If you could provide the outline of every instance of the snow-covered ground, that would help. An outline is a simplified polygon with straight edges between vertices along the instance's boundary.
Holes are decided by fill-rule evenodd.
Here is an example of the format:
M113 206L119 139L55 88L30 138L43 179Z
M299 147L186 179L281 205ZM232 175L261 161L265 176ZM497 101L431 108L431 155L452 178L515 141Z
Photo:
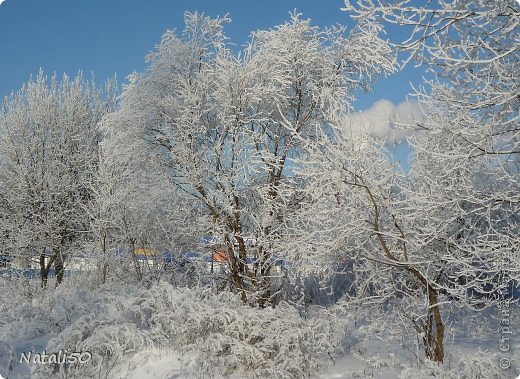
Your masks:
M81 286L70 277L71 285L41 290L34 286L29 299L21 286L17 292L4 281L0 295L0 374L5 378L93 377L120 378L182 378L309 377L313 379L366 378L515 378L519 375L520 353L520 335L517 328L519 318L517 306L509 308L510 333L506 330L508 351L499 351L504 330L499 329L501 315L495 309L476 314L468 311L450 315L447 323L450 331L447 335L445 362L441 366L427 362L422 355L421 346L417 337L386 329L384 325L376 325L357 319L341 318L331 309L312 309L305 320L290 306L261 310L243 306L237 298L227 293L215 294L210 291L176 287L163 282L142 286L114 284L97 287L88 284ZM19 363L23 353L57 352L61 349L71 352L89 351L93 357L85 366L72 369L68 366L37 363Z
M358 354L346 354L339 357L325 370L311 376L312 379L339 379L362 378L376 378L393 379L401 378L405 368L409 369L412 373L421 368L421 362L405 358L401 361L392 358L393 354L385 351L383 343L374 343L371 348L364 351L364 359ZM131 356L126 362L121 362L107 377L112 378L142 379L147 378L186 378L196 369L197 355L193 353L181 353L171 350L156 348L148 348ZM50 336L47 335L30 341L22 341L16 348L16 356L20 357L23 351L44 351ZM468 343L447 346L451 353L449 359L451 364L456 363L457 358L465 354L470 356L478 351L478 344ZM23 364L15 363L10 373L2 372L7 378L29 378L31 373L29 364ZM218 368L209 368L205 375L199 377L220 378L228 377L235 379L243 378L240 374L224 376ZM503 378L516 378L518 374L518 366L515 370L503 370ZM519 362L519 355L507 354L511 361Z

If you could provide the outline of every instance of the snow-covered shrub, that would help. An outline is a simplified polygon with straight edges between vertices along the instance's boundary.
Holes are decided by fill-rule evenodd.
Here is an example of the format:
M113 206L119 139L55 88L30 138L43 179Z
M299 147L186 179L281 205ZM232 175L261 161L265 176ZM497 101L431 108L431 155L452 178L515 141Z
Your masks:
M0 377L3 375L7 376L7 373L11 371L13 362L15 358L15 353L13 347L8 344L3 342L0 339Z
M351 267L344 265L336 265L316 267L312 270L307 269L305 270L293 269L282 278L279 288L278 300L284 300L292 304L305 307L312 304L327 307L336 304L342 297L354 294L354 275Z
M75 352L88 351L93 355L88 363L80 365L39 365L32 374L36 377L108 376L127 366L137 353L151 348L175 351L187 355L193 355L190 366L192 375L203 375L209 370L216 370L222 375L236 374L242 377L279 377L283 378L304 377L326 365L329 360L334 358L344 330L343 323L336 319L332 313L322 309L312 309L306 320L301 317L297 309L286 303L281 303L275 308L259 309L244 305L237 296L229 292L216 293L206 288L176 288L162 281L148 289L135 290L128 287L116 297L103 299L104 303L95 312L81 316L55 338L49 341L46 351L51 352L62 349Z
M325 311L316 311L306 320L302 319L297 309L286 303L280 303L276 308L258 309L243 305L237 297L228 292L214 294L208 291L193 293L187 291L184 296L197 296L199 301L192 303L186 298L182 307L175 309L170 313L158 314L151 322L161 325L161 329L175 331L174 343L182 350L197 350L201 352L199 360L212 364L225 367L224 374L239 373L244 376L263 377L302 377L318 369L329 359L334 357L341 337L341 324ZM180 328L171 322L178 323L177 317L171 317L174 312L180 313L185 322L180 324Z
M439 378L452 379L470 379L505 378L514 377L519 374L514 374L509 367L507 370L501 368L499 364L499 358L496 354L480 351L473 354L463 354L458 361L445 363L440 365L429 361L424 361L422 366L416 367L411 367L406 369L401 372L400 378L405 379Z
M222 282L227 280L227 278L222 278L214 274L209 273L205 266L205 262L199 262L179 261L174 262L169 262L163 265L160 275L161 280L169 283L176 287L197 287L201 285L212 285L217 286Z
M91 312L95 309L97 293L84 288L72 287L62 285L55 289L46 289L32 288L33 296L31 300L24 302L22 301L17 304L13 304L8 308L3 308L0 317L0 340L7 342L14 342L24 340L33 339L49 333L59 333L79 317L84 314Z
M61 332L68 326L82 315L98 311L99 307L110 302L108 295L89 289L67 283L54 288L53 283L49 282L48 288L41 288L39 278L30 279L18 278L11 278L2 283L0 294L0 340L3 344L3 350L0 354L0 369L6 369L6 362L11 361L11 367L18 365L20 357L13 355L10 359L6 352L21 348L25 351L33 349L40 350L44 347L48 338Z

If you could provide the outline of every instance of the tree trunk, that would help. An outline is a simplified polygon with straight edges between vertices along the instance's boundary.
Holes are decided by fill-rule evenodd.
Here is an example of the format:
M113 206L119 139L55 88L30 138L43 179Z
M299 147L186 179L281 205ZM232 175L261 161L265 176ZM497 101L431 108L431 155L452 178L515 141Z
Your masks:
M241 299L245 304L248 299L247 293L244 288L243 274L243 270L241 266L234 253L234 248L231 241L226 235L225 240L227 251L227 261L230 272L231 280L233 285L235 289L239 291Z
M425 351L427 358L435 362L442 363L444 359L444 326L442 320L440 309L438 305L438 297L436 292L433 288L428 288L429 307L426 321L423 328L423 340Z
M107 273L107 267L106 246L106 240L107 234L105 230L103 233L102 231L101 246L102 253L101 270L101 282L103 285L106 281Z
M269 304L271 296L271 288L270 267L271 269L270 263L263 262L263 266L260 271L261 278L260 279L260 295L257 301L260 307L260 308L264 308Z
M61 251L62 250L57 250L55 259L54 263L56 278L56 286L57 286L62 283L64 275L64 266L63 257Z
M131 254L134 265L139 282L140 281L141 281L143 276L142 272L141 267L137 259L135 251L135 240L131 239L130 242Z
M45 258L45 254L46 248L43 248L42 252L40 255L39 259L40 267L41 287L44 288L46 287L48 281L48 277L49 267L50 266L46 265Z
M258 281L258 285L256 289L258 292L257 298L257 302L260 308L265 308L268 304L270 300L271 294L271 286L270 271L271 267L270 256L269 252L263 247L260 247L258 256L257 260L257 264L255 268L255 275Z

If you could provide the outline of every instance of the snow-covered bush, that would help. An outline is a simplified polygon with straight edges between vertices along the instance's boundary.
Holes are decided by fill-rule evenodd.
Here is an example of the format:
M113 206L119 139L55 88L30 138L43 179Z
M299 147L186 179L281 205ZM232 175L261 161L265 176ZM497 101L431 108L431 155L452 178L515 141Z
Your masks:
M401 372L400 378L405 379L419 379L436 377L450 379L473 379L502 378L513 377L511 370L503 370L498 363L499 359L496 354L486 353L480 350L477 354L465 354L461 356L459 360L452 364L447 363L440 365L426 361L423 366L408 368Z
M335 320L331 314L321 310L311 314L308 320L302 319L295 308L286 303L281 303L277 307L261 310L242 305L237 297L228 292L217 294L205 291L193 294L187 291L182 296L196 296L198 301L190 304L188 297L181 303L186 305L171 312L157 315L152 321L161 325L163 330L174 330L178 327L171 322L179 323L173 313L180 313L185 322L180 323L180 327L176 332L175 342L181 349L192 350L200 349L200 359L207 363L225 367L224 375L237 372L244 376L267 377L302 377L318 369L329 359L334 357L342 334L342 323Z
M217 370L222 375L236 374L242 377L304 377L318 370L334 358L344 332L344 324L324 309L313 309L306 320L300 316L298 310L284 302L275 308L259 309L244 305L236 295L229 292L215 293L209 289L193 288L176 288L166 282L161 282L146 290L128 286L116 297L108 297L102 294L83 305L96 310L80 317L47 344L47 352L53 352L62 349L75 352L88 351L93 355L88 363L80 365L39 365L33 373L35 377L108 376L126 366L139 352L153 348L174 351L193 356L190 375L200 375L209 370Z
M13 347L8 344L3 342L0 339L0 377L2 373L8 373L12 368L13 362L15 358L15 353Z
M55 289L43 289L32 285L33 297L30 301L23 301L19 298L17 303L13 302L7 307L2 307L0 317L0 340L9 343L33 339L51 333L58 333L65 329L72 322L82 315L96 311L96 305L100 302L98 293L85 288L60 286ZM15 297L16 292L12 292Z

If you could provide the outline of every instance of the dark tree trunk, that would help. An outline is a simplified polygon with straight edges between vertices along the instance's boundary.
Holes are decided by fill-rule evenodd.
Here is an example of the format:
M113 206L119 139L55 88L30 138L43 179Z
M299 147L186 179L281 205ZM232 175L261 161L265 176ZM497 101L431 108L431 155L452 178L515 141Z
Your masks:
M62 283L64 275L64 268L63 257L61 251L57 251L54 264L56 276L56 286L57 286Z
M269 260L271 255L264 249L266 248L261 247L259 252L259 256L258 258L259 264L257 267L257 272L255 273L258 277L259 285L257 289L258 295L257 302L260 308L264 308L270 303L271 297L271 280L270 275L271 263Z
M241 300L246 304L248 297L244 287L243 274L243 269L241 266L241 262L236 258L234 250L232 243L226 235L225 240L227 251L227 262L229 267L231 279L232 283L234 287L240 294Z
M49 267L50 266L46 265L45 258L45 254L46 248L43 248L42 252L39 257L40 269L41 285L42 289L46 287L48 281L48 277Z
M40 255L40 271L41 283L41 287L44 288L47 286L48 278L48 271L45 264L45 255L41 254L43 255Z
M50 257L48 262L46 262L46 248L43 248L42 252L40 255L39 260L40 266L41 288L45 288L48 282L48 276L50 269L53 265L56 258L56 254L54 254Z
M103 285L106 281L107 277L107 268L108 270L106 251L106 242L107 234L105 230L102 234L101 243L102 256L101 267L101 282Z
M424 325L424 332L423 339L426 356L431 360L435 362L442 363L444 359L444 327L438 302L438 296L436 291L429 287L429 302L430 306L428 312L427 319Z

